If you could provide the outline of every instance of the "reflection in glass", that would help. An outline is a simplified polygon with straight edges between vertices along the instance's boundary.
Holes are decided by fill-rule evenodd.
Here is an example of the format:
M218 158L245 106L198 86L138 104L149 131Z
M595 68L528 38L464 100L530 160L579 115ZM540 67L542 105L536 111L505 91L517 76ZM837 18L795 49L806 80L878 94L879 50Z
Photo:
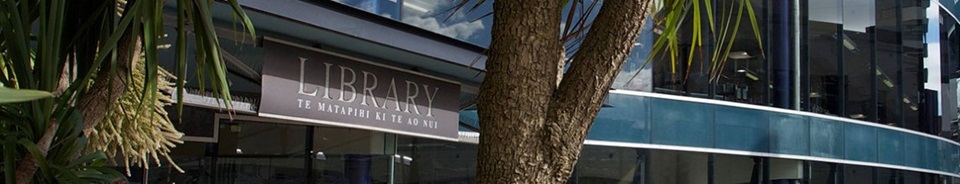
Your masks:
M714 22L717 27L714 33L704 22L702 43L692 43L692 30L693 24L688 21L683 24L679 30L678 46L678 57L674 58L664 55L670 55L663 52L658 56L651 58L652 67L652 75L642 72L636 72L639 65L646 60L647 50L662 34L662 27L652 28L650 37L641 36L636 45L643 49L639 62L628 59L625 72L630 75L638 75L633 80L652 81L654 92L705 98L710 98L744 103L768 105L769 75L766 55L760 42L769 43L766 39L766 31L770 29L768 15L761 13L770 11L765 0L746 0L752 7L753 11L758 12L755 18L757 26L757 32L753 28L753 23L749 17L745 17L737 24L733 19L738 16L740 1L717 1L712 6L714 11L719 18ZM721 40L734 38L733 43L728 49L716 50L717 46ZM625 87L632 90L646 90L646 88ZM693 19L692 14L687 14L684 19ZM738 31L734 33L725 33L720 30ZM664 16L658 15L652 20L657 20ZM707 19L706 15L702 15L701 19ZM723 21L724 17L732 20ZM730 52L726 56L722 52ZM729 43L728 39L723 44Z
M810 162L810 183L823 184L837 184L841 183L839 175L840 171L839 169L840 165L839 164L820 162Z
M466 184L475 182L477 146L472 144L450 142L403 136L399 136L397 140L397 151L394 157L394 182L402 184L405 183L448 183L457 184L461 183Z
M148 183L208 183L212 181L212 169L210 166L214 158L205 156L207 151L208 144L204 143L190 142L184 142L184 144L179 145L171 151L170 155L173 160L179 167L186 172L179 172L168 164L165 164L158 167L151 167L149 170Z
M322 183L388 183L390 179L390 164L393 160L392 155L385 154L385 133L345 128L325 127L315 127L313 134L313 145L309 157L313 159L311 173L317 178L315 182Z
M927 29L925 11L927 6L929 6L929 1L923 0L903 0L901 3L901 12L902 42L902 66L901 70L902 74L901 78L903 85L901 102L903 106L901 109L904 117L904 123L903 127L912 130L920 130L920 124L921 120L919 111L921 107L920 93L923 88L922 75L922 63L925 51L924 35Z
M893 169L881 168L876 168L875 170L877 175L876 179L876 183L883 184L893 184L898 183L899 178L900 176L899 171Z
M874 81L875 73L871 66L873 66L873 47L872 42L875 30L875 0L843 0L843 30L840 34L837 39L842 41L843 64L844 80L842 85L847 89L845 90L844 111L847 117L867 121L873 121L876 117L875 109L876 103L874 97Z
M898 0L875 0L876 10L875 9L876 27L875 31L876 37L876 62L877 72L875 70L877 91L876 92L878 103L876 107L878 123L894 126L902 126L902 113L901 109L903 105L901 94L902 83L900 79L900 53L902 48L900 36L899 19L900 10L897 6Z
M470 2L471 5L457 11L453 11L454 6L461 1L455 0L402 0L403 4L401 12L400 20L405 23L443 35L481 46L488 46L490 41L490 29L492 25L492 16L487 16L492 10L492 1L486 1L472 11L468 11L474 2Z
M960 140L957 136L957 122L960 121L960 107L960 103L958 103L958 78L960 78L960 36L957 35L957 28L958 24L952 15L943 10L940 10L940 16L942 24L940 27L941 67L941 81L943 85L941 97L942 118L943 130L940 135L953 140Z
M301 126L266 123L238 122L221 122L218 149L218 156L214 176L216 181L222 183L267 183L308 182L305 153L306 147L306 127Z
M735 156L731 155L716 154L714 158L714 183L719 184L731 184L754 183L759 183L762 176L763 169L762 164L762 158L758 157Z
M334 1L359 9L378 15L392 19L398 19L398 5L397 0L334 0Z
M809 76L808 80L809 86L808 103L810 111L817 113L833 115L841 115L841 108L843 104L841 91L842 79L840 71L840 59L841 55L840 48L842 36L840 30L842 18L842 1L834 0L810 0L808 6L809 15L806 28L808 36L807 45L807 58Z
M801 184L803 177L803 162L799 160L793 160L772 158L768 158L769 162L769 176L772 183L779 184Z
M874 168L863 166L849 165L845 165L843 169L844 173L843 172L844 183L864 183L862 184L874 183L874 174L873 172Z
M648 160L647 162L648 153L646 150L637 148L626 148L595 146L584 146L577 164L576 173L571 179L580 184L622 183L643 183L647 170Z
M708 155L704 153L681 152L657 150L650 150L649 167L657 169L652 169L648 172L650 177L648 183L660 183L693 184L704 184L708 183Z
M654 23L652 19L648 18L642 28L641 32L636 41L620 72L614 80L612 88L640 91L646 91L648 92L653 90L653 69L654 63L648 63L647 59L652 49L654 42L654 34L650 34Z

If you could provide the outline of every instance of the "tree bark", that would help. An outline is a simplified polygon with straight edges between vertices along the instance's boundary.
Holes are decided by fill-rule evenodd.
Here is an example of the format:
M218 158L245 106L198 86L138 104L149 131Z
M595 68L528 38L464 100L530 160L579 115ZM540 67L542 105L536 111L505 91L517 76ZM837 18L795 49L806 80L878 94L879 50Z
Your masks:
M39 166L35 157L31 153L27 153L25 157L18 164L15 177L16 184L27 184L31 183L33 178L37 171ZM40 151L41 155L45 156L51 145L53 139L59 127L58 122L54 120L50 122L44 133L41 137L36 144Z
M577 160L587 132L598 112L612 82L628 55L639 32L651 0L607 0L598 14L591 29L562 80L558 76L557 61L563 59L559 32L561 1L501 0L494 2L494 24L486 77L481 87L478 102L481 131L478 159L478 183L564 183L570 175Z
M93 84L90 89L80 100L77 107L81 112L84 122L83 133L85 137L90 135L96 126L106 115L113 104L117 102L127 87L129 74L134 67L135 59L139 58L139 54L141 51L140 40L135 33L127 33L119 39L117 50L117 59L116 68L110 68L106 66L102 66L98 72ZM113 71L113 75L110 75L110 71Z

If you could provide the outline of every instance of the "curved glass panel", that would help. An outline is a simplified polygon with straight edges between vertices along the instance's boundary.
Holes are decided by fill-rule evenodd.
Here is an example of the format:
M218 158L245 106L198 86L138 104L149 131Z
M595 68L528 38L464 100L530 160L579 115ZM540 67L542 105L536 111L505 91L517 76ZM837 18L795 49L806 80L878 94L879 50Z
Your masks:
M927 136L923 133L869 123L862 121L825 116L811 113L778 109L769 107L733 103L722 101L640 92L629 92L614 90L609 95L608 106L602 109L588 135L588 141L604 141L604 145L622 143L629 145L662 145L723 150L747 151L753 153L769 153L779 155L805 156L830 160L834 159L873 163L951 173L956 173L960 147L954 142Z
M615 101L622 102L617 107L605 108L600 111L595 122L605 124L600 126L594 126L591 130L592 133L587 135L587 139L616 141L640 143L646 143L650 142L649 134L650 122L650 115L649 100L645 98L632 98L628 96L610 96L608 101Z
M875 162L877 161L877 156L878 152L877 145L877 137L876 128L868 126L855 124L846 124L844 127L844 132L845 158L852 160Z
M836 121L819 118L811 118L811 130L817 130L815 131L811 131L810 142L811 152L811 156L831 158L843 158L844 153L843 130L843 124Z
M777 153L803 155L809 154L811 148L802 145L810 145L810 126L808 122L808 118L803 116L786 114L770 113L770 153Z
M757 110L749 109L727 108L717 108L715 116L716 124L716 148L739 150L756 151L768 151L769 147L768 128L769 124L765 122L767 117L767 113Z
M651 137L652 143L661 144L686 146L707 147L713 147L714 128L713 113L714 111L713 106L689 102L661 99L652 99L652 103L657 105L652 114L653 116L652 126L657 128L652 128ZM689 113L691 112L700 112L698 113Z
M878 153L878 162L890 164L903 165L904 161L904 145L903 141L904 133L887 129L878 129L878 150L884 150L879 152Z

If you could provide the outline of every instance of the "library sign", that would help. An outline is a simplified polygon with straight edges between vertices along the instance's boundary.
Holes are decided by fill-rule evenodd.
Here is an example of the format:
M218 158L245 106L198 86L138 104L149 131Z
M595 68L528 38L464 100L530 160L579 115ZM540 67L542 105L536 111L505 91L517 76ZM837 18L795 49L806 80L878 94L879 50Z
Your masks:
M317 49L305 48L269 39L264 39L263 47L265 51L263 68L262 93L259 115L266 117L388 132L416 136L457 141L458 136L459 108L459 95L460 87L458 83L353 58Z

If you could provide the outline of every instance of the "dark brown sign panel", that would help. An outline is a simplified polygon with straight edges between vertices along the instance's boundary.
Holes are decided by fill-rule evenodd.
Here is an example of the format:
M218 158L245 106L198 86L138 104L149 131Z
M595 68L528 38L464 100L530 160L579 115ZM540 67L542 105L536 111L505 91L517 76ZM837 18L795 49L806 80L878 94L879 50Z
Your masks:
M262 84L262 97L259 110L259 116L274 118L380 131L431 138L450 140L457 140L459 115L459 84L441 79L356 59L316 49L308 49L265 38L263 45L265 51Z

